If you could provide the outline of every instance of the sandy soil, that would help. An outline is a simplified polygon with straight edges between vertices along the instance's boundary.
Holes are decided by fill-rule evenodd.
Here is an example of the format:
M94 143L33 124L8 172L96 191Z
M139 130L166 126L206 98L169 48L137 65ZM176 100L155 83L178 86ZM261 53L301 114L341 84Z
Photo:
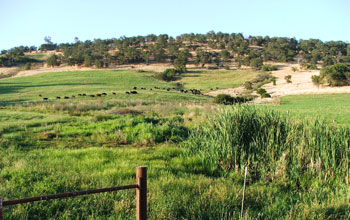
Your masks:
M95 68L84 67L72 66L60 66L58 67L42 67L38 69L28 70L24 70L20 71L14 76L12 77L18 77L35 75L37 74L49 72L54 72L75 71L80 71L95 70L99 70ZM174 67L170 64L152 64L148 65L144 64L137 64L133 65L122 65L114 67L108 68L111 69L124 69L129 70L127 69L136 70L141 70L150 71L161 72L168 68L172 68ZM2 67L0 69L0 74L7 74L13 72L17 70L17 67L6 68ZM105 69L100 69L103 70L107 70Z
M7 75L13 73L17 71L18 67L1 67L0 70L0 75Z
M38 69L28 70L19 71L14 77L30 76L33 75L41 73L50 72L76 71L96 70L100 70L95 68L82 67L74 66L61 66L59 67L42 67ZM136 64L120 65L113 67L107 69L133 70L141 70L158 72L162 72L166 69L169 68L173 68L173 65L169 63L156 63L152 64L148 64L150 65L142 64ZM6 74L17 69L15 68L0 68L0 73L2 72ZM194 65L187 65L187 68L191 70L204 70L200 68L199 68ZM107 70L105 69L100 69L101 70Z
M300 66L296 64L277 64L279 70L271 72L273 75L277 77L276 86L271 83L264 85L263 88L273 97L277 97L289 95L315 94L350 93L350 86L340 87L320 86L319 88L313 84L311 79L312 75L319 75L320 71L319 70L305 71L299 71L293 72L291 68L296 67L300 70ZM228 94L234 96L241 95L244 90L243 86L240 87L214 91L208 93L208 95L215 96L219 94ZM288 75L292 75L291 79L292 83L287 83L284 77Z
M278 71L274 71L273 75L277 77L276 84L275 87L272 83L264 85L263 87L267 92L271 94L272 97L277 96L295 95L304 94L319 94L342 93L350 93L350 86L340 87L320 86L319 88L313 84L311 79L312 75L320 75L320 70L306 71L299 71L293 72L290 68L294 66L300 69L300 66L296 65L288 65L283 65ZM292 75L291 79L292 83L287 83L284 77L287 75Z
M150 65L142 64L135 64L123 65L119 65L115 67L110 68L112 69L127 69L140 70L151 71L158 72L162 72L166 69L169 68L173 68L173 65L169 63L156 63L152 64L148 64Z
M29 70L24 70L19 72L14 76L12 77L18 77L35 75L37 74L49 72L56 72L73 71L81 71L92 70L92 68L82 67L66 66L62 66L64 67L44 67L39 69Z

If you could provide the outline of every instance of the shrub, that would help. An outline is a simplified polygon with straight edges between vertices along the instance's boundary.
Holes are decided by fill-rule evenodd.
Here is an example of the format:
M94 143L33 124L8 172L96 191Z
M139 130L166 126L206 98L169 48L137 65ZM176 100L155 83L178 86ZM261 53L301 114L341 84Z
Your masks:
M272 80L274 86L276 86L276 79L275 76Z
M308 64L304 65L307 70L317 70L318 69L316 64Z
M298 71L298 68L297 67L293 67L290 69L294 72Z
M51 67L55 66L59 66L60 64L58 58L59 57L55 54L51 55L46 61L46 62L48 66L53 66Z
M263 73L259 73L253 80L250 81L253 83L267 82L271 82L269 81L274 77L270 74L272 73L265 72L261 72Z
M261 93L261 98L269 98L272 96L268 93L263 93L262 95Z
M234 104L243 103L250 101L251 99L243 97L233 97L229 95L225 94L219 94L214 98L214 102L220 104L230 105Z
M261 69L261 68L263 64L263 60L260 58L253 58L255 59L251 59L249 65L251 67L257 70Z
M32 66L33 65L29 62L27 62L24 67L25 70L30 70Z
M336 64L334 65L325 67L321 69L320 74L321 79L325 78L331 86L341 86L350 85L350 65L344 64Z
M98 68L102 68L103 66L103 61L101 60L95 60L95 67Z
M293 77L290 75L288 75L283 78L285 79L287 83L292 83L291 78Z
M256 93L257 91L257 95L258 93L261 97L262 98L267 98L272 96L268 93L267 92L265 89L261 88L260 88L258 89L257 89Z
M321 82L321 77L318 75L312 75L312 80L313 84L317 86L318 88L320 86Z
M227 104L232 104L232 98L234 98L229 95L225 94L221 94L217 95L214 99L214 102L220 104L224 104L229 105Z
M160 80L169 81L177 80L176 79L176 75L177 77L178 73L175 69L166 69L165 71L156 75L156 78Z
M225 71L226 70L230 70L230 67L226 65L227 66L224 66Z
M277 70L277 67L272 65L263 65L261 68L262 71L273 71Z
M260 89L257 89L257 94L261 95L266 93L268 92L264 89L262 88L258 88Z
M253 89L252 84L252 82L248 81L247 80L244 84L244 88L248 90L249 90Z

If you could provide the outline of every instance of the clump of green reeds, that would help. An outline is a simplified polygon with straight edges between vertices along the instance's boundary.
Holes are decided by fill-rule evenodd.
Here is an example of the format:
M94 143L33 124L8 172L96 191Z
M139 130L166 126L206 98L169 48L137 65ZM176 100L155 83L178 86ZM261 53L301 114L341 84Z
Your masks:
M256 179L264 178L270 180L277 178L283 178L303 187L310 187L314 178L318 179L326 183L335 183L341 181L349 182L349 129L325 124L318 120L299 120L265 109L258 109L253 106L238 106L224 110L219 114L212 117L204 124L193 130L189 138L184 144L186 156L190 157L195 155L200 157L203 164L212 170L225 172L230 171L243 172L244 166L248 166L252 176Z

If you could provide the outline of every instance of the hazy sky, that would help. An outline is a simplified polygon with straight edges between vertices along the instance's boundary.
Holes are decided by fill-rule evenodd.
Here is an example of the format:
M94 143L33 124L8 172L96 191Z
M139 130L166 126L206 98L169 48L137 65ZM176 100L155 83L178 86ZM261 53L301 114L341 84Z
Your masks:
M53 42L58 43L73 42L75 36L82 40L87 40L113 38L118 38L123 35L130 36L153 34L167 34L174 36L184 33L206 33L210 31L230 33L242 33L246 36L253 35L267 36L294 37L298 39L307 39L314 38L326 41L335 40L350 41L350 0L210 0L126 0L0 0L0 49L8 49L15 46L25 45L29 46L33 45L38 46L44 42L44 36L51 36Z

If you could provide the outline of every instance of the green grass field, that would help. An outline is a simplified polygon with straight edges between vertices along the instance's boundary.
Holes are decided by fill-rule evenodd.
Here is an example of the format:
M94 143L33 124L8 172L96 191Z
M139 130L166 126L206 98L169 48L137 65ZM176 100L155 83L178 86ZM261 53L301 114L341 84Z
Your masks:
M0 79L0 194L6 200L11 199L135 183L135 167L141 165L147 165L149 174L149 219L238 219L240 214L243 183L242 170L219 173L204 165L198 155L186 156L184 146L190 132L199 126L204 130L207 125L207 116L216 115L221 107L212 103L212 98L173 91L149 89L156 86L161 88L176 87L176 82L170 83L156 80L151 72L142 73L125 70L47 73L27 77ZM349 186L343 183L329 184L318 181L310 187L294 187L297 184L283 178L269 179L264 178L256 179L254 170L249 170L245 204L245 219L349 219ZM135 219L135 190L112 193L108 193L8 207L4 209L4 219ZM283 112L290 111L293 117L304 118L308 116L325 117L328 123L333 118L343 124L348 124L347 113L347 95L297 96L283 97L281 106L263 106ZM254 77L256 73L240 71L207 71L209 72L188 73L182 79L184 88L194 88L209 91L211 87L228 88L241 83ZM89 97L79 97L67 100L55 100L56 96L71 96L79 93L94 94L103 92L109 93L106 97L93 98ZM147 88L147 90L137 89L138 95L127 95L124 91L130 91L134 86ZM50 98L45 103L39 95ZM307 176L304 185L309 186Z
M66 96L78 95L78 93L95 94L105 92L109 94L104 100L116 99L127 100L162 101L193 101L208 100L208 98L203 96L197 96L189 94L185 94L171 90L169 92L163 89L157 90L153 89L152 92L150 89L156 86L162 88L172 88L177 86L173 83L169 83L157 80L153 78L153 73L139 73L134 71L120 70L108 70L104 71L69 72L49 73L40 74L28 77L14 78L4 79L0 81L0 105L13 104L26 102L41 101L40 94L52 101L57 96L63 97ZM138 87L138 95L135 95L131 98L124 92L132 90L134 86ZM75 100L76 101L84 101L97 100L89 97L81 98ZM111 92L116 92L117 96L111 96ZM148 90L140 90L140 86L145 88Z
M38 61L44 61L43 57L44 58L46 56L48 56L44 53L36 53L34 54L26 54L27 57L34 59Z
M318 95L300 95L281 97L281 105L275 106L268 106L271 108L279 111L283 113L287 113L287 111L291 114L296 116L300 118L319 118L332 124L334 119L337 124L350 125L350 94L320 94Z
M209 89L217 90L216 87L220 89L230 88L235 87L242 86L245 81L249 81L257 75L257 72L248 70L209 70L207 71L194 71L184 74L182 79L179 81L183 83L184 87L189 89L192 88L202 89L206 92L212 91Z

